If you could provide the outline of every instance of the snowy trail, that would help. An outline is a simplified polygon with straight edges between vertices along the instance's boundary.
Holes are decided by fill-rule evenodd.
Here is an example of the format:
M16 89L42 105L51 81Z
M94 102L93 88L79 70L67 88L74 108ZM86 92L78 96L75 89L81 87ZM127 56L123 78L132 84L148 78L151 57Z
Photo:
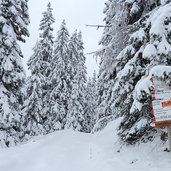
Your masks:
M41 138L38 140L30 142L28 144L13 148L9 149L4 149L0 151L0 170L3 171L55 171L59 169L62 171L101 171L105 171L104 166L105 157L103 149L99 147L94 143L94 139L93 135L88 134L76 133L72 131L63 131L59 132L49 135L45 138Z
M68 130L69 131L61 131L53 133L49 135L40 137L27 143L27 144L12 148L8 149L0 149L0 171L123 171L127 170L132 171L142 171L146 170L151 171L171 171L171 153L164 152L163 149L166 148L166 144L161 143L157 140L151 143L138 145L134 146L123 147L120 152L116 152L120 149L120 144L118 141L116 129L118 123L114 122L108 125L104 130L93 135L76 132Z

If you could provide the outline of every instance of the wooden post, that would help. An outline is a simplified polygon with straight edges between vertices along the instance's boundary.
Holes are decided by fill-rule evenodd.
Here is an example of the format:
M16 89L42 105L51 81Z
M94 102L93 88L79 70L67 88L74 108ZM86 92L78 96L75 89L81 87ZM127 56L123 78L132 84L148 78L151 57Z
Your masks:
M171 151L171 126L168 126L167 129L168 134L169 146L169 151Z

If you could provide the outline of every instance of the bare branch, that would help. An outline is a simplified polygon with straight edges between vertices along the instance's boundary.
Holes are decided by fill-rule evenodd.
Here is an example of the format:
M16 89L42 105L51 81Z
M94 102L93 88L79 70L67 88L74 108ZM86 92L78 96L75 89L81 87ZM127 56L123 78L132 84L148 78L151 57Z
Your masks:
M85 25L88 27L96 27L98 29L102 27L111 27L111 25Z
M91 55L97 53L97 51L93 51L95 52L90 52L83 55Z

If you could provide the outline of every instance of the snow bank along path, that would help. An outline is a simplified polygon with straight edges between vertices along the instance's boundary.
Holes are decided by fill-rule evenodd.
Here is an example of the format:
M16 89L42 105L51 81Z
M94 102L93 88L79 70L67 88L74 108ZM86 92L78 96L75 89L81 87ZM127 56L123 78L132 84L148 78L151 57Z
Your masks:
M168 144L158 144L159 141L151 143L125 147L120 148L120 144L117 139L116 130L117 121L116 121L109 124L106 129L100 132L93 135L89 134L80 133L68 130L69 131L62 131L51 134L44 137L40 137L24 145L8 149L0 149L0 171L126 171L124 170L133 171L142 171L146 170L151 171L171 171L171 153L164 152L163 150ZM119 148L121 152L117 152Z

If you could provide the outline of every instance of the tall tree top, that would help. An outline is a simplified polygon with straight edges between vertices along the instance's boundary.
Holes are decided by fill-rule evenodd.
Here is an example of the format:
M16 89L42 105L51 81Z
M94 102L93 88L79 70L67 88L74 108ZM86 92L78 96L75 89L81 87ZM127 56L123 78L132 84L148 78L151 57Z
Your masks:
M65 20L63 20L60 28L57 34L57 36L60 36L61 34L64 35L64 34L68 36L69 36L69 34L68 29L67 29Z
M43 18L40 23L40 28L38 28L42 31L43 31L41 35L39 36L43 38L47 37L47 35L54 37L49 33L54 30L53 29L51 26L55 21L55 20L52 13L53 8L51 7L51 3L48 3L47 7L47 11L42 13L43 14Z
M82 36L82 32L80 30L78 33L78 37L79 47L82 51L84 49L83 44Z
M77 51L78 47L77 49L78 43L78 35L77 30L75 30L70 39L69 43L69 47L72 53L77 54L78 52Z
M56 49L54 50L56 55L56 52L61 52L61 51L65 52L63 51L67 52L68 48L67 43L68 45L69 38L69 34L68 30L66 26L65 20L64 19L59 30L57 33L57 36L54 47Z

